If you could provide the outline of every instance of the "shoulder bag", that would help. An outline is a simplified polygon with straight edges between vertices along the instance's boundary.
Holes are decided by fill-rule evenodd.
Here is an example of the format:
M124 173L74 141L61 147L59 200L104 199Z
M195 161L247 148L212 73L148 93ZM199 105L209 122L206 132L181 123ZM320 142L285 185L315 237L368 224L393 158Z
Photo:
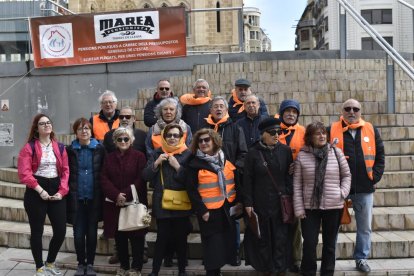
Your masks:
M161 182L163 189L162 204L162 208L168 210L180 210L182 211L191 210L192 207L191 204L187 191L183 190L177 190L165 189L163 176L162 169L162 164L161 162L160 169Z
M131 187L133 197L133 201L125 203L127 205L120 209L118 225L118 231L131 231L138 230L144 228L149 227L151 222L151 217L148 212L147 208L144 204L140 203L139 204L139 200L136 189L134 184L132 184Z

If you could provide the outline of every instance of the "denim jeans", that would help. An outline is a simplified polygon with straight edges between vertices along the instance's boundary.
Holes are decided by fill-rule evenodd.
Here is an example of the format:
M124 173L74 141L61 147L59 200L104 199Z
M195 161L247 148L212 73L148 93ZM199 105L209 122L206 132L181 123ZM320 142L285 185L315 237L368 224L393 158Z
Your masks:
M356 225L357 228L356 243L353 256L355 260L367 259L369 255L371 247L372 218L373 202L373 193L357 193L355 194L350 194L349 197L352 201L353 209L355 213Z
M97 234L98 222L93 220L92 217L98 217L94 214L91 214L91 212L95 212L91 205L92 205L92 200L85 201L79 201L78 204L78 210L77 210L75 223L73 227L75 248L76 251L78 264L82 264L84 265L89 264L93 265L95 257L97 242ZM85 261L85 256L86 258L86 264Z

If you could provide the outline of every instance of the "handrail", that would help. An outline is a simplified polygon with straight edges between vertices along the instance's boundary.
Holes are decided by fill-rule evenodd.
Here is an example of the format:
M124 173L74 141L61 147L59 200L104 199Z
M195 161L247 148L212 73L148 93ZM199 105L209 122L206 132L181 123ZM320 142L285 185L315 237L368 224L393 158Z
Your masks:
M413 10L414 10L414 6L410 4L405 1L401 0L399 0L397 1L404 5L412 9Z
M61 5L55 2L47 0L46 2L47 2L58 7L59 8L60 8L65 11L71 14L77 14L75 13Z
M346 0L336 0L354 19L378 44L401 68L410 78L414 80L414 69L395 49L375 30Z

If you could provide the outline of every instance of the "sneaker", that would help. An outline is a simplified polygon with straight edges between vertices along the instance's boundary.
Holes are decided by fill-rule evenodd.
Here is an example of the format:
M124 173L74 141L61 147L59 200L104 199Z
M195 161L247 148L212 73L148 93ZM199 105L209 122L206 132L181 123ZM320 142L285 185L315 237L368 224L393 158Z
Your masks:
M36 272L37 273L33 276L46 276L47 274L45 270L45 268L43 265L42 267L37 269Z
M120 268L117 270L116 276L127 276L126 271L124 269Z
M141 276L141 275L140 271L134 269L130 269L127 273L129 273L126 275L131 276Z
M83 264L79 264L75 273L74 276L81 276L85 275L85 266Z
M86 270L85 275L90 276L96 276L97 274L94 269L93 266L94 265L88 264L86 268Z
M371 270L371 269L368 264L367 261L368 260L362 259L358 260L356 260L356 268L360 271L366 273L370 272Z
M55 266L55 263L50 263L46 262L45 265L45 271L52 275L62 275L61 271Z

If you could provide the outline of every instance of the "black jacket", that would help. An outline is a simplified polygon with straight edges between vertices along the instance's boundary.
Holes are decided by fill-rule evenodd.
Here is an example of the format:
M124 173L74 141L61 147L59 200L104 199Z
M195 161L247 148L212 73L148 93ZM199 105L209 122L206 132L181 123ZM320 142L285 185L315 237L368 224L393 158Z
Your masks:
M161 183L161 164L155 171L153 168L154 163L163 152L162 149L157 149L150 155L145 168L143 171L143 179L151 182L150 186L154 188L152 199L152 213L154 217L158 219L182 217L191 215L191 211L167 210L162 208L162 197L164 188L175 190L186 190L184 168L191 156L191 152L187 150L179 154L174 155L181 166L178 172L169 165L168 161L162 162L162 170L164 183L164 187Z
M240 105L236 106L238 107L233 107L233 106L235 103L232 96L231 96L228 102L229 108L228 106L228 111L230 118L234 121L232 122L236 122L241 119L246 115L246 111L239 113L238 112ZM266 104L263 99L259 98L260 103L259 114L269 116L267 109Z
M373 193L375 190L374 185L381 180L385 166L385 155L384 146L378 130L374 126L376 151L375 162L373 168L373 180L368 179L361 143L361 129L358 128L354 139L349 131L343 132L344 146L344 154L347 159L352 176L352 178L350 194L361 193ZM328 128L326 133L330 134L330 128Z
M268 118L268 116L266 115L259 115L252 119L245 115L245 116L236 122L237 126L238 124L242 129L245 136L245 140L248 148L249 148L256 142L260 140L261 136L258 126L263 119Z
M205 118L207 118L210 112L210 107L211 101L209 101L205 103L200 105L184 105L182 111L182 115L181 119L185 121L191 128L191 130L193 134L197 131L202 128L208 127L208 123L206 122Z
M261 152L266 163L282 194L293 195L293 176L288 173L289 167L293 160L290 147L278 142L272 150L258 142L250 148L245 161L243 180L240 190L243 204L247 207L253 207L257 213L265 217L273 216L280 213L280 198L266 167L261 157L260 152Z
M222 149L227 159L240 170L242 170L244 165L244 159L248 149L243 131L239 125L234 124L230 118L225 122L220 124L218 129L218 133L223 140L223 144ZM214 128L213 124L208 126L211 128Z
M132 146L135 150L141 151L142 153L146 154L145 140L146 138L146 132L140 129L134 129L134 137L135 139ZM104 137L103 144L107 153L110 153L116 150L116 146L114 142L113 141L113 134L115 130L116 129L113 129L106 133Z
M93 152L93 171L94 185L93 194L94 192L93 202L91 207L93 212L90 212L94 215L89 215L89 219L96 221L96 222L102 220L102 205L103 197L101 189L100 180L101 169L103 164L103 160L105 156L105 150L102 144L98 144ZM67 196L67 222L73 224L76 217L76 213L78 209L77 183L78 171L78 152L72 148L72 144L66 148L67 150L70 173L69 178L69 192Z
M150 127L154 125L157 121L154 110L155 108L162 100L161 98L157 98L157 91L153 96L153 100L149 101L145 106L144 111L144 124L148 127ZM171 97L173 97L173 93L171 91Z

